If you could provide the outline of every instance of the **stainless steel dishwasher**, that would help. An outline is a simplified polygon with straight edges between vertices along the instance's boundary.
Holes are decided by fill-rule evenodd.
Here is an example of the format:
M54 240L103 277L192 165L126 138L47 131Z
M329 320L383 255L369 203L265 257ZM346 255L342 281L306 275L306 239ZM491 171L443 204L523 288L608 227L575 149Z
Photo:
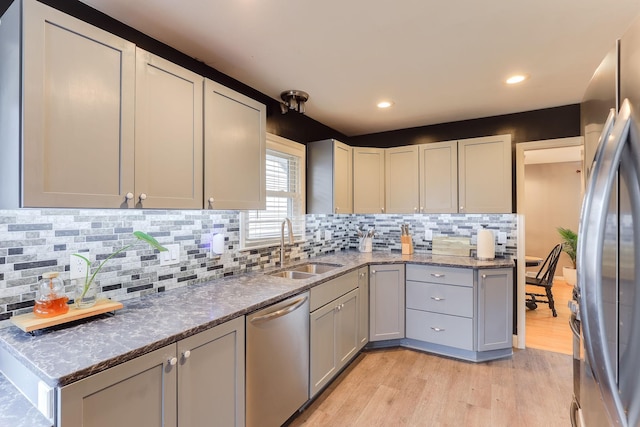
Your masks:
M309 293L306 292L275 304L246 316L246 427L279 427L308 400L309 384Z

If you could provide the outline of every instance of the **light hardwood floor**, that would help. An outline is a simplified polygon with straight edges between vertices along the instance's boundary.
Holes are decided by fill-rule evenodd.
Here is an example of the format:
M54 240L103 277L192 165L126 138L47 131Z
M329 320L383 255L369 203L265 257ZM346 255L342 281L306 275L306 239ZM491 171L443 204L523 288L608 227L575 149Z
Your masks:
M516 350L511 358L475 364L401 348L365 351L305 410L290 422L290 426L458 426L468 427L477 426L498 427L502 426L565 427L570 425L569 410L572 394L572 361L570 356L536 349Z
M547 305L540 304L536 310L526 310L526 350L515 350L512 358L477 364L460 361L407 349L393 349L366 351L359 356L310 406L291 421L288 426L333 426L463 426L511 426L552 427L570 426L569 410L572 394L572 337L568 324L570 313L567 303L571 296L572 286L557 280L553 288L558 316L554 318Z
M572 355L572 334L569 325L569 320L571 313L568 307L568 302L572 297L572 286L561 280L555 280L552 288L558 317L553 317L551 311L546 304L538 304L538 308L535 310L526 309L526 331L525 346L529 348L535 348ZM532 287L526 286L527 290L539 293L543 289L535 286Z

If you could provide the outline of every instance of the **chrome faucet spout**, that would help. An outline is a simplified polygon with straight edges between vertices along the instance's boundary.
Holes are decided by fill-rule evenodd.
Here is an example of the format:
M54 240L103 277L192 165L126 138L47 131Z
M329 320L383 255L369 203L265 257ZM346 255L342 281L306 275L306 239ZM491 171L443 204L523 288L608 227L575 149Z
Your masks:
M288 228L289 244L294 244L294 239L291 220L287 217L282 221L281 228L281 234L280 257L280 266L283 266L284 262L285 253L284 232L285 222Z

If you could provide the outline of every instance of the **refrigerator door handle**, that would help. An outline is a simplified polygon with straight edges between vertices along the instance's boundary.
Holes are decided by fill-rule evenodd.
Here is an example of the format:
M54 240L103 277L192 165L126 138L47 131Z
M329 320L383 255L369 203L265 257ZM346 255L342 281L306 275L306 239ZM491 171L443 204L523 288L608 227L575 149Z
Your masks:
M609 138L603 135L601 145L598 149L582 210L578 243L578 282L581 293L581 321L584 333L585 350L599 384L604 402L612 422L616 425L626 427L628 423L618 389L613 363L607 350L607 339L601 302L602 288L602 267L605 223L611 196L621 159L621 154L626 143L634 144L633 152L637 152L635 147L637 143L630 132L631 118L631 105L628 99L624 99ZM584 285L588 277L590 282L588 286Z

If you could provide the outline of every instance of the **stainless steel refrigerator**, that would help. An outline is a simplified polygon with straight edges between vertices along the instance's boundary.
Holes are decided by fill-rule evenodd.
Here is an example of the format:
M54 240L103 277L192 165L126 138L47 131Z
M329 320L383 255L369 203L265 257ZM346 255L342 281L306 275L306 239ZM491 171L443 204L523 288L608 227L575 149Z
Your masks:
M586 158L588 162L590 149L595 149L593 163L587 166L589 177L580 222L578 246L578 283L575 291L578 307L570 322L578 343L574 348L574 402L572 406L572 423L589 427L613 426L640 426L640 273L640 127L640 21L636 20L623 36L598 69L585 95L581 109Z

